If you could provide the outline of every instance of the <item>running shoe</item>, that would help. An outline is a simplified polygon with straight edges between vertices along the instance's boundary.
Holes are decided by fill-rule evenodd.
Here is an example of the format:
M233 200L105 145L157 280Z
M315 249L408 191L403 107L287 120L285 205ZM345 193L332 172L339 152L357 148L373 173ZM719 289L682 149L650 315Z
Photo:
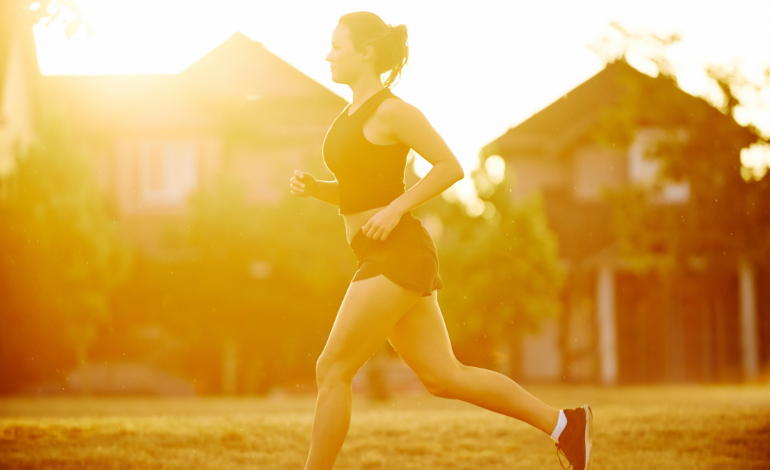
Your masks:
M557 451L557 455L563 468L568 469L570 466L576 470L589 470L591 467L592 426L592 411L589 405L571 409L562 410L567 418L567 424L559 437L559 441L556 445ZM569 466L565 467L562 461L562 455L568 460Z

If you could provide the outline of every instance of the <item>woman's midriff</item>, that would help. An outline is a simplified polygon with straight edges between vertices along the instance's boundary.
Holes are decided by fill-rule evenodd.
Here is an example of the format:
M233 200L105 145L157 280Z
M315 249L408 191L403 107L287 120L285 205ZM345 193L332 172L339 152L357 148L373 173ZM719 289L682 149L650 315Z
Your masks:
M387 205L355 213L343 215L346 228L346 236L349 244L353 238L363 226L374 214L387 207Z

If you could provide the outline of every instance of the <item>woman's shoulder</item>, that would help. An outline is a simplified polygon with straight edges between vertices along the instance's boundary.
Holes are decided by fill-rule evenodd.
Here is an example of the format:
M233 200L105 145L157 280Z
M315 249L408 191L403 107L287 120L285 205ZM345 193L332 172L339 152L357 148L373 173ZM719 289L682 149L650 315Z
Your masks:
M378 107L375 112L377 116L387 122L387 121L410 120L422 114L418 108L391 93L385 98Z

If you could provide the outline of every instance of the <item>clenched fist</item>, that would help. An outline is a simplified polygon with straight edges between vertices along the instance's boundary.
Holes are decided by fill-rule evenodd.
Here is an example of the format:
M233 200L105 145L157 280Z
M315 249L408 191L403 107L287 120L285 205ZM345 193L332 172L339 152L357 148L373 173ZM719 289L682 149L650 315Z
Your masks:
M300 197L307 197L313 195L317 186L315 178L311 174L297 170L294 170L294 176L290 179L291 185L290 184L291 194Z

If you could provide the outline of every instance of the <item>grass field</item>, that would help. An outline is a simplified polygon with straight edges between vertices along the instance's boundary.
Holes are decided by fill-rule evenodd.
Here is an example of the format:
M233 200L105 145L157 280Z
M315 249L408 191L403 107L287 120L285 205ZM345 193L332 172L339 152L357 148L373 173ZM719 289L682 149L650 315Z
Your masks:
M312 397L278 399L243 398L135 399L19 398L0 400L0 468L14 469L302 469L308 448L314 402ZM594 469L770 469L770 387L734 387L621 388L617 389L532 387L531 392L560 408L589 402L594 410ZM350 431L335 469L560 469L550 437L517 421L455 401L423 396L398 398L381 404L356 398Z

